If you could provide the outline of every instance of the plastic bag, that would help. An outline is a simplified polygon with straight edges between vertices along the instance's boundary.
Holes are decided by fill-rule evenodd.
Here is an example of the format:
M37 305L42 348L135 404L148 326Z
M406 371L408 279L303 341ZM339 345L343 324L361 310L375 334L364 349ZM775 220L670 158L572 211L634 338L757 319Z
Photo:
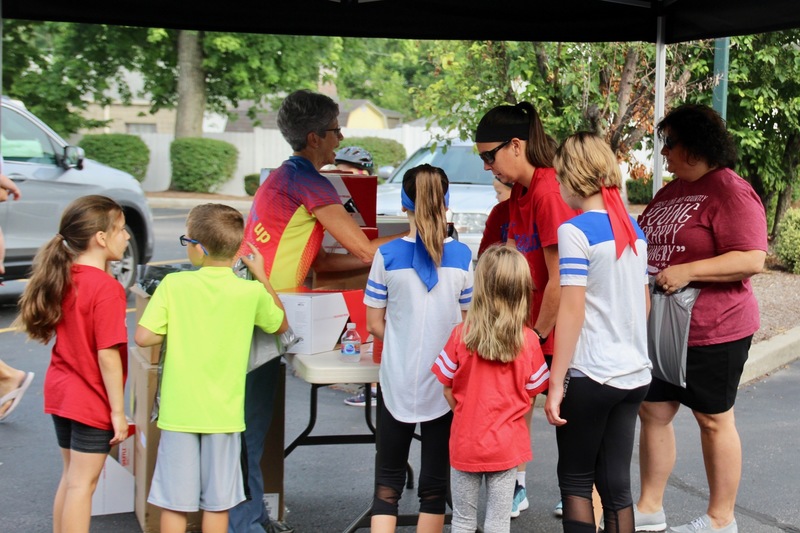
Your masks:
M653 376L683 388L686 388L686 361L692 309L701 289L687 286L671 294L664 293L651 277L649 282L651 297L651 308L648 323L648 353L653 366Z

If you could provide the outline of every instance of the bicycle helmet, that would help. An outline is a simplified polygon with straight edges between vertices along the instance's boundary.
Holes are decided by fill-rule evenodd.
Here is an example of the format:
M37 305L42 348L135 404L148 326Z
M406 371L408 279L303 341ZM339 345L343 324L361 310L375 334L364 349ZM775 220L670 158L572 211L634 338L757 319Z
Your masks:
M373 167L373 159L371 154L366 149L356 146L348 146L338 151L335 156L335 163L344 163L353 165L365 170L371 170Z

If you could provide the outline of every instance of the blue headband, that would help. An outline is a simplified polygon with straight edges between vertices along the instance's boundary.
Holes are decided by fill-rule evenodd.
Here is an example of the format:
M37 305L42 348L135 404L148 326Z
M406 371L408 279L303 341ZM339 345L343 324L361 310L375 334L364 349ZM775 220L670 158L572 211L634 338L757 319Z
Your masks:
M435 265L429 253L421 239L416 236L415 241L414 250L412 260L412 267L426 286L429 292L435 287L438 282L438 273ZM410 199L405 190L401 188L401 197L403 207L410 211L415 211L415 203ZM444 196L445 207L449 206L449 189Z

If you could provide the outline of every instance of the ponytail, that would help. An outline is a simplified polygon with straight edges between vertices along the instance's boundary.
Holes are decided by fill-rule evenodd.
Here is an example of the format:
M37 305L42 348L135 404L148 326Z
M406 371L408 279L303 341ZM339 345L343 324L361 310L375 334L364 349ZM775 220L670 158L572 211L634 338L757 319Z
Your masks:
M550 136L545 133L543 126L538 114L533 106L528 102L520 102L516 107L524 110L528 117L529 131L526 149L526 154L527 158L532 165L536 167L552 167L556 144Z
M64 296L71 287L71 266L79 255L88 250L91 241L98 232L110 230L123 212L119 204L104 196L93 195L80 198L74 201L65 209L60 222L59 233L38 251L34 260L32 275L18 303L20 314L14 323L29 334L30 338L43 343L49 342L54 336L56 325L62 320L62 304Z
M411 168L404 176L403 183L403 189L406 195L413 203L414 218L417 230L417 237L424 245L437 268L441 263L445 239L447 235L446 207L445 196L449 185L447 177L442 169L426 164Z

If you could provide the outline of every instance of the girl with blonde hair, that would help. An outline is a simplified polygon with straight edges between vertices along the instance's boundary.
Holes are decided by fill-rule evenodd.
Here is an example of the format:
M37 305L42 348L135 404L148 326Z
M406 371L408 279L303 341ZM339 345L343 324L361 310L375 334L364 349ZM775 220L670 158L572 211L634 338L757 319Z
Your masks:
M19 301L20 314L16 323L34 340L46 343L55 337L44 385L44 411L52 416L63 462L63 470L53 506L53 532L88 532L91 518L91 499L110 447L123 441L129 435L124 409L124 386L127 370L126 296L123 287L106 271L108 262L121 260L129 239L122 208L109 198L92 194L73 201L64 211L57 234L39 250L34 261L33 273Z
M593 133L578 133L567 138L557 151L554 161L562 197L570 207L583 210L582 214L562 224L558 230L561 291L551 377L545 410L549 422L555 426L559 453L557 470L563 505L563 530L568 533L596 533L592 499L593 483L601 496L606 533L634 533L634 515L630 484L630 468L637 413L651 380L651 365L647 352L647 314L649 310L649 293L647 289L647 245L642 231L627 212L619 194L621 178L618 162L607 143Z
M471 301L473 280L471 251L466 245L447 237L446 211L448 199L448 180L443 170L426 164L411 169L404 175L401 197L403 209L408 215L410 231L408 236L389 242L378 249L371 268L364 298L367 309L367 325L370 332L384 343L379 379L380 385L375 486L372 508L371 528L373 532L394 531L397 525L398 503L403 491L410 445L418 423L420 427L422 461L418 490L420 503L417 530L426 533L442 531L449 483L449 465L448 444L452 414L437 379L429 369L444 346L453 327L462 321Z
M531 398L547 388L549 373L537 336L527 325L532 291L532 282L527 262L520 252L504 246L491 246L479 259L476 270L473 303L464 323L456 327L432 368L434 374L444 386L444 395L454 414L450 440L451 488L453 503L452 531L465 533L477 530L477 504L481 481L485 478L487 487L486 517L483 530L489 532L509 531L517 466L532 459L530 435L524 416L531 407Z

